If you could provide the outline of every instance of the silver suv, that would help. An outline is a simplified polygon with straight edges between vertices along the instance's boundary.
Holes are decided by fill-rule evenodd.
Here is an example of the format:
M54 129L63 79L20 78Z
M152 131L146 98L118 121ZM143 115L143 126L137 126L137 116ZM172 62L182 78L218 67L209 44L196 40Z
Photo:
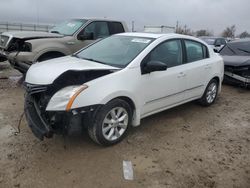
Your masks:
M38 62L71 54L77 51L93 42L98 39L106 37L113 34L120 33L128 31L125 23L118 21L103 19L74 19L69 21L66 21L58 25L51 29L49 33L45 32L26 31L8 32L2 33L0 36L0 61L9 60L12 66L21 72L26 73L28 69L34 62Z

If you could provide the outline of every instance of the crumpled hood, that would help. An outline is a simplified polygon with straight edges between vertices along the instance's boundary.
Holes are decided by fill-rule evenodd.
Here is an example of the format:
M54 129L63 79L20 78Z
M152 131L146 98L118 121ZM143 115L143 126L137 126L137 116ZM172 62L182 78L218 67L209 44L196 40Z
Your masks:
M29 69L26 75L25 82L27 83L41 85L45 85L52 84L55 79L57 78L63 73L70 70L78 71L91 70L118 70L119 68L90 61L71 56L67 56L65 57L57 58L42 62L33 64Z
M58 37L62 37L64 36L59 34L53 33L44 32L28 31L15 31L11 32L6 32L2 33L2 35L9 36L16 38L24 39L28 38L26 39L33 38L51 38Z
M222 56L224 61L224 64L228 66L247 66L249 65L250 67L250 56Z

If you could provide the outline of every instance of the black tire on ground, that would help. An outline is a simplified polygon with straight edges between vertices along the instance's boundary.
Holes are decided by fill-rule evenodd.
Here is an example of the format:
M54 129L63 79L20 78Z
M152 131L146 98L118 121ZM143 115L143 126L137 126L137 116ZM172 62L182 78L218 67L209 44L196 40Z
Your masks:
M218 81L216 79L212 79L208 84L203 95L199 101L199 103L203 106L208 106L212 105L215 101L217 97L218 93L219 85ZM209 98L208 96L212 91L214 94L212 98L211 97ZM212 89L215 88L215 90Z
M88 127L88 132L91 139L95 142L100 145L107 146L113 145L121 141L126 136L129 131L131 127L132 115L132 110L130 106L126 101L119 99L115 99L102 106L95 114L92 122ZM105 136L103 132L104 128L104 126L111 126L111 124L106 124L105 125L104 120L109 117L112 119L111 115L111 111L117 109L115 112L119 113L118 109L123 109L125 114L127 114L127 125L125 130L121 135L121 136L116 139L112 140L108 140ZM117 130L121 129L122 128L118 126ZM119 120L119 116L115 116L118 117L117 121ZM109 134L111 132L111 128L110 130Z

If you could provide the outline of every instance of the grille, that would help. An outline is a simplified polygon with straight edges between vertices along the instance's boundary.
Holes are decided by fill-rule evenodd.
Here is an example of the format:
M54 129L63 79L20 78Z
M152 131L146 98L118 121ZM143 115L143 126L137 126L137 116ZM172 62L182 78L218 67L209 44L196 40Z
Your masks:
M1 47L5 48L7 45L9 38L8 36L2 35L0 37L0 47Z
M44 92L48 89L48 86L44 85L36 85L25 83L24 84L24 88L26 89L27 93L31 95L32 94Z

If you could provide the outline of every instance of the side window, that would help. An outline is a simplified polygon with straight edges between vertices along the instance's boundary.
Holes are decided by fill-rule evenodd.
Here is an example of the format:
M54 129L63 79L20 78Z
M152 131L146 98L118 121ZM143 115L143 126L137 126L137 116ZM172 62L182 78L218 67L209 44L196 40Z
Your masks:
M207 57L206 52L202 52L205 51L202 49L204 49L202 44L194 41L185 40L186 53L187 57L187 61L188 63L191 62L197 61L203 59Z
M219 46L223 44L221 44L221 39L216 39L215 44L215 46Z
M85 28L83 32L89 34L89 33L93 33L93 36L94 40L100 38L106 37L110 35L107 22L93 22L91 23Z
M166 64L168 68L180 65L182 64L182 48L181 41L179 40L170 40L172 41L167 41L157 46L149 55L147 61L160 61Z
M118 22L110 22L108 23L109 27L110 34L113 34L125 32L122 24Z
M225 45L226 43L225 39L221 39L221 45Z

